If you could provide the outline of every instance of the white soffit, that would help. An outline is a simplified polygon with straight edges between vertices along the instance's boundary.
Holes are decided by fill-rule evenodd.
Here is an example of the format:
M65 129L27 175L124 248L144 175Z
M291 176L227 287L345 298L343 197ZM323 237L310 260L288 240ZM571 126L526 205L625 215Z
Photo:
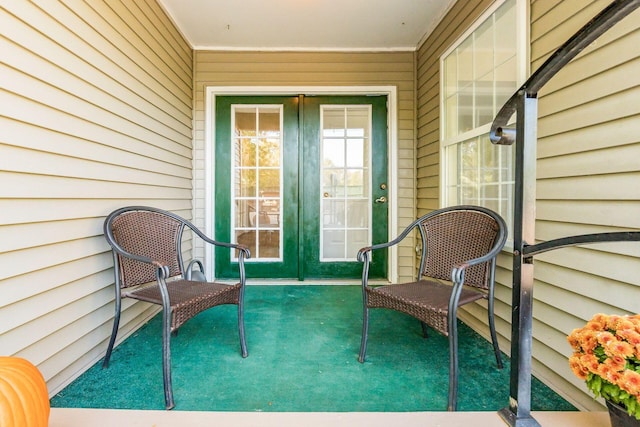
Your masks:
M311 51L315 50L338 51L378 51L415 50L426 36L430 34L456 0L158 0L194 49L209 50Z

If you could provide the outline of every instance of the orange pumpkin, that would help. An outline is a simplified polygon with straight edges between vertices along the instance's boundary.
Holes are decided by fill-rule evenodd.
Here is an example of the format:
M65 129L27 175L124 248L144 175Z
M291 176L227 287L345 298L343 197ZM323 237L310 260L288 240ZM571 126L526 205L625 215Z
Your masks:
M0 427L46 427L48 423L50 408L47 388L44 378L40 372L33 364L26 360L18 357L0 357Z

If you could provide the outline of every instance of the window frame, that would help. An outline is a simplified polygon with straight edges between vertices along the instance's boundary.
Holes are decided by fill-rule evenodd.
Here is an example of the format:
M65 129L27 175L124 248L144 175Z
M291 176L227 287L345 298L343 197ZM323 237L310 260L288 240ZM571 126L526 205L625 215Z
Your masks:
M484 13L475 20L471 26L454 41L448 49L443 52L439 59L440 85L440 113L439 117L440 155L441 172L440 177L440 194L439 207L448 206L449 192L452 186L450 179L451 174L447 157L447 149L465 142L488 136L492 122L477 126L469 130L450 137L446 137L447 125L445 63L448 57L461 46L492 17L495 12L509 0L497 0ZM526 80L529 69L529 32L528 5L526 0L513 0L516 16L516 91ZM506 198L509 206L513 207L513 193ZM496 105L496 115L502 105ZM456 171L456 185L458 185L458 172ZM495 183L507 183L503 179ZM512 221L507 221L511 227ZM510 165L512 172L514 165ZM507 215L510 220L511 214ZM498 166L507 166L503 164Z

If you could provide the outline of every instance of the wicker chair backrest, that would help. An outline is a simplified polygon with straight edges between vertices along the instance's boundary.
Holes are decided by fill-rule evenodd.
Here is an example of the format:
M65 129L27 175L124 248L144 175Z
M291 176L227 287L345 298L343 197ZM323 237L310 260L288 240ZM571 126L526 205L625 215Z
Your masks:
M181 274L178 252L178 240L182 223L171 217L156 212L142 211L130 211L119 214L113 221L112 226L113 234L117 244L127 251L133 254L148 257L170 267L170 277ZM125 257L118 255L118 261L121 277L120 287L124 288L150 282L156 280L156 273L157 267Z
M444 280L451 280L452 270L455 264L483 256L491 250L499 234L499 224L490 216L482 212L467 210L453 210L431 217L420 224L421 232L425 233L426 241L423 256L423 276ZM488 289L489 283L490 263L486 262L468 268L465 273L465 284L484 289Z

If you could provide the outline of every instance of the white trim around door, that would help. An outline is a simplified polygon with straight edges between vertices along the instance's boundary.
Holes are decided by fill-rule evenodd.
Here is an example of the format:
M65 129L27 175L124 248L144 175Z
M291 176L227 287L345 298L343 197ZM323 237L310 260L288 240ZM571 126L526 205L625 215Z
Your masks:
M215 228L212 219L215 210L213 192L215 187L214 174L211 165L215 165L214 137L215 133L215 101L217 96L229 96L252 95L258 96L279 95L365 95L386 95L388 99L388 140L389 208L389 237L395 236L397 232L398 216L398 155L397 151L398 141L398 108L397 90L396 86L243 86L207 86L205 90L205 117L204 158L199 159L194 152L194 197L204 197L204 232L213 237ZM398 277L398 261L397 247L393 246L389 252L389 280L396 281ZM209 247L205 247L204 260L206 271L215 277L213 252ZM204 188L199 184L196 178L204 172ZM203 165L204 171L200 169L198 165Z

